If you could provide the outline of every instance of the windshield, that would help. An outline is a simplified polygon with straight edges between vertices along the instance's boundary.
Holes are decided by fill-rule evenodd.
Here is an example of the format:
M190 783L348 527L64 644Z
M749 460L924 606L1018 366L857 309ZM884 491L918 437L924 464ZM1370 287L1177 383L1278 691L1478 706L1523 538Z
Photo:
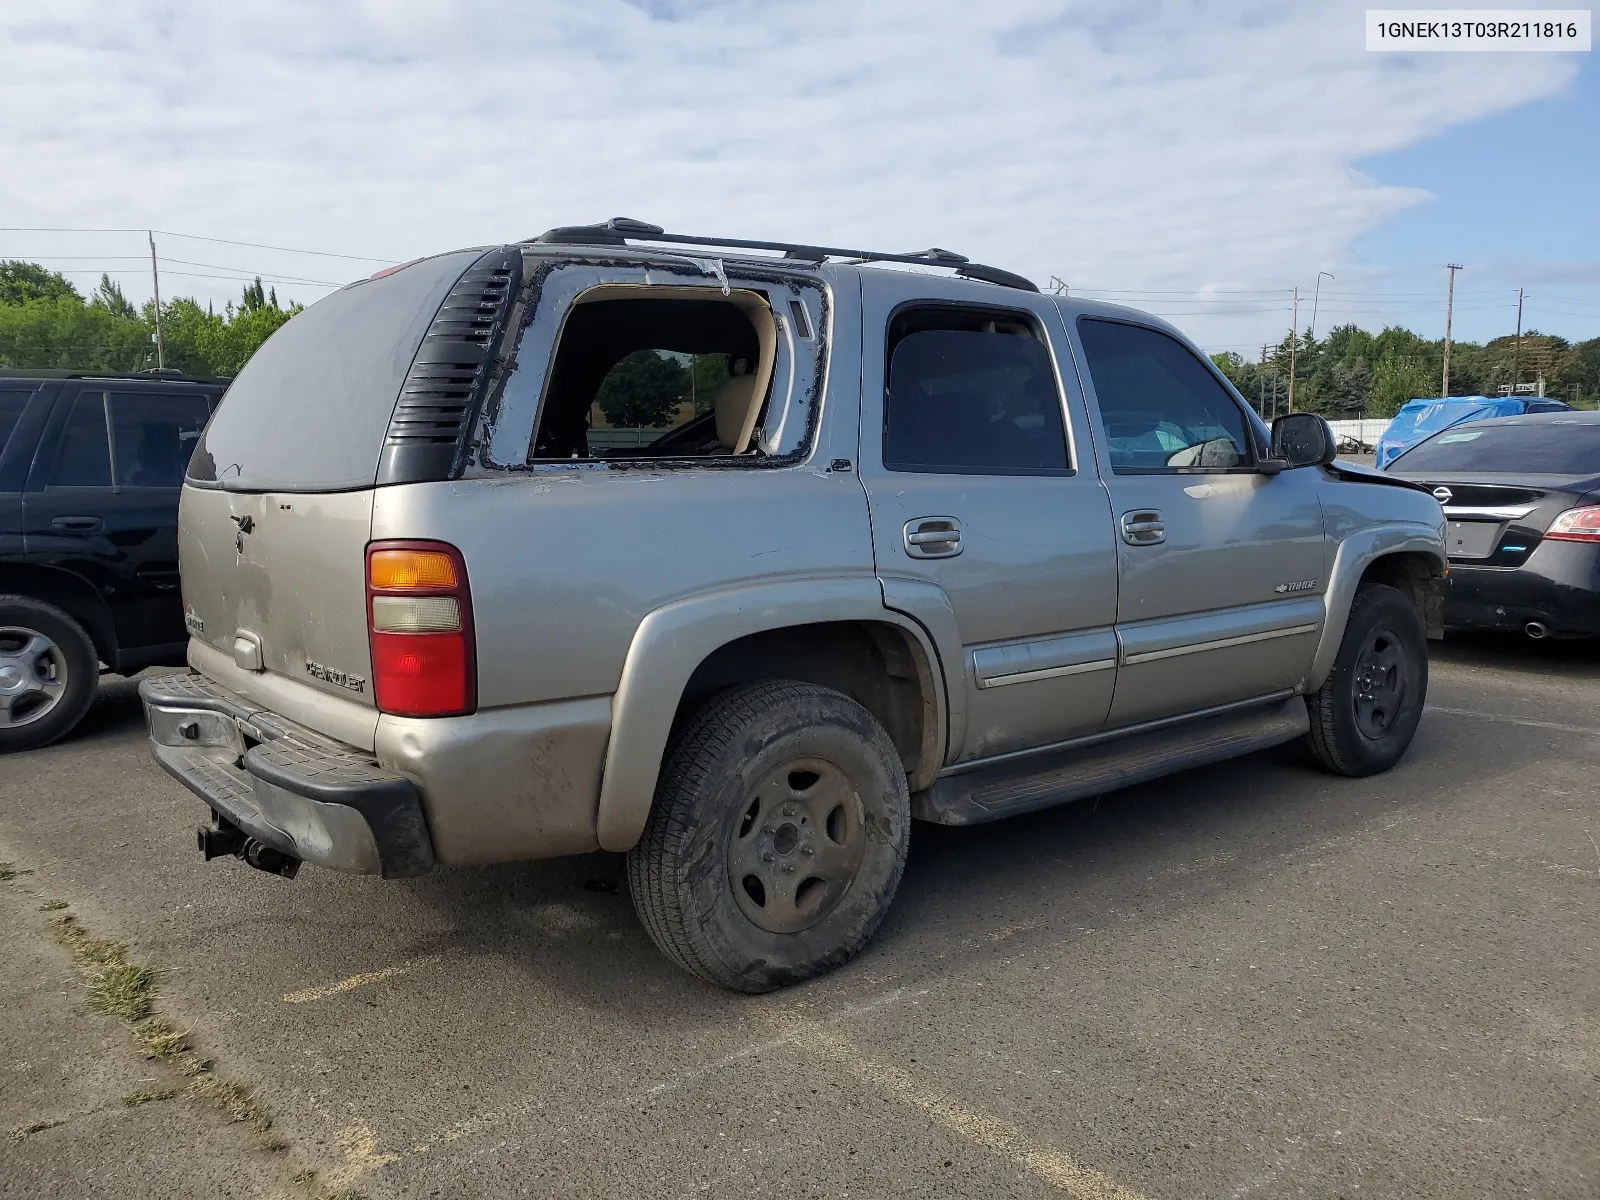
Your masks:
M1427 472L1600 475L1600 424L1571 421L1552 421L1535 424L1458 426L1442 432L1406 451L1389 466L1391 470L1410 473Z

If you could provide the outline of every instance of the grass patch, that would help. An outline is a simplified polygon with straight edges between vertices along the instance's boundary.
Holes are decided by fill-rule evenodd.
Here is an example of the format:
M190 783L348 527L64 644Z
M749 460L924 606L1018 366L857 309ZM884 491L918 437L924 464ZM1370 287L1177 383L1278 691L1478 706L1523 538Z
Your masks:
M248 1124L259 1133L265 1133L272 1125L271 1119L254 1100L252 1087L237 1081L225 1080L209 1074L201 1074L188 1086L188 1092L195 1097L211 1102L228 1114L230 1120Z
M8 882L22 875L32 874L31 870L18 869L11 862L0 862L0 882Z
M159 1089L135 1091L125 1094L120 1101L127 1107L134 1107L148 1103L172 1099L180 1094L181 1089L177 1087L168 1087Z
M192 1080L185 1089L176 1087L131 1093L122 1099L128 1106L169 1098L184 1093L220 1108L234 1122L244 1123L263 1135L273 1122L246 1084L217 1077L211 1071L211 1063L194 1053L186 1035L154 1011L159 972L154 967L128 962L126 944L94 937L69 913L50 922L55 939L70 952L85 979L93 1008L126 1022L145 1057L165 1063ZM275 1138L272 1149L286 1149L288 1145Z
M139 1024L133 1032L145 1057L158 1060L174 1060L189 1049L187 1038L163 1018L152 1017Z
M38 911L45 912L59 911L68 907L68 902L60 900L53 900L40 905Z
M71 954L88 981L91 1004L97 1010L133 1023L142 1021L151 1014L157 976L154 968L128 963L126 944L91 937L71 914L57 919L51 923L56 938Z

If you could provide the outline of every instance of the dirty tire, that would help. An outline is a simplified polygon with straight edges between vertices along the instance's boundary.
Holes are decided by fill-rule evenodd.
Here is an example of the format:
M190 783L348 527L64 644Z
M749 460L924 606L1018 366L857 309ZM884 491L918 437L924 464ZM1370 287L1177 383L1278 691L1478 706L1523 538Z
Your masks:
M1315 763L1330 773L1359 778L1385 771L1399 761L1411 742L1423 712L1428 682L1427 639L1421 616L1403 593L1387 585L1368 583L1358 588L1332 670L1320 689L1306 697L1311 726L1303 744Z
M73 617L54 605L22 595L0 593L0 663L13 668L17 661L5 652L20 650L30 633L48 640L50 657L59 656L59 668L65 671L65 683L59 694L48 699L12 697L15 709L0 713L0 754L43 747L65 735L79 723L92 701L98 684L99 660L89 635Z
M834 690L789 680L738 686L715 695L678 724L668 747L648 823L638 844L627 855L627 871L634 907L654 942L674 962L711 983L748 994L768 991L826 972L852 959L872 937L899 884L909 839L909 798L904 767L887 733L864 707ZM751 891L735 895L738 856L749 838L763 836L750 815L782 801L820 774L830 780L841 800L824 821L810 820L807 827L814 840L825 822L830 839L846 805L860 824L839 839L854 849L795 841L800 815L814 811L797 802L775 817L777 842L762 843L779 854L758 870L780 870L791 861L801 869L793 892L822 898L812 919L796 904L763 925ZM805 875L808 862L837 861L841 884L818 889ZM794 874L769 877L780 887L789 886Z

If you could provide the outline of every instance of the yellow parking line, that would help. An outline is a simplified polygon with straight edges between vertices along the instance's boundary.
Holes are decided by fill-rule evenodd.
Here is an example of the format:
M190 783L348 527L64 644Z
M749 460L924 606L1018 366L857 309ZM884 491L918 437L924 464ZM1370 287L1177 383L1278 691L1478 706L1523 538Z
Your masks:
M367 985L383 981L408 972L411 968L428 959L418 959L406 963L388 967L375 971L357 974L327 985L293 991L284 995L282 1001L289 1004L299 1004L323 999L354 990Z
M918 1081L901 1068L868 1058L844 1033L812 1022L785 1026L793 1043L830 1059L896 1100L922 1110L948 1129L980 1147L1014 1161L1044 1181L1082 1200L1146 1200L1143 1196L1061 1151L1031 1144L1022 1131L1000 1119L965 1108L950 1097Z

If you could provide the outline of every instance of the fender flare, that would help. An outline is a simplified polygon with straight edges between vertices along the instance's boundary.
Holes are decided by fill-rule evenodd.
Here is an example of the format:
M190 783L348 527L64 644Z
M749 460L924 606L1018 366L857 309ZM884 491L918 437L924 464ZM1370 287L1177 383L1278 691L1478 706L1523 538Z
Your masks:
M1440 527L1413 522L1375 525L1353 532L1339 543L1324 598L1325 612L1321 636L1303 690L1309 693L1318 690L1327 679L1338 652L1358 584L1368 567L1378 559L1400 553L1424 553L1436 561L1439 574L1443 574L1448 565Z
M942 763L949 743L946 734L948 704L941 660L925 630L907 616L886 608L876 575L799 577L690 596L647 613L633 636L611 707L611 727L601 779L596 824L597 841L605 851L628 851L642 834L651 807L663 756L684 690L697 667L714 651L740 638L776 629L829 622L862 621L896 626L913 638L935 681L937 760Z

